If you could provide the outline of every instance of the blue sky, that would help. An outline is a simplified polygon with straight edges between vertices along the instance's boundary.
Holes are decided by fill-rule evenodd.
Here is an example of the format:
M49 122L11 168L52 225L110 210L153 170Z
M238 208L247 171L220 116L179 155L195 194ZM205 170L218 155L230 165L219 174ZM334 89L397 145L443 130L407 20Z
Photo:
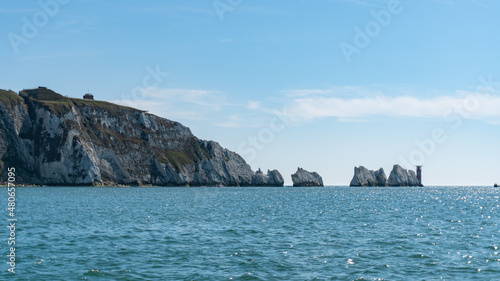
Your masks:
M326 184L349 185L354 166L363 165L370 169L384 168L388 176L393 164L400 164L413 169L415 164L423 164L423 180L425 185L490 185L500 181L500 173L498 164L500 129L500 39L498 35L500 2L491 0L431 0L413 1L313 0L277 1L259 0L155 1L42 0L38 1L1 1L0 50L0 88L18 90L44 85L64 95L80 98L88 89L99 99L141 108L163 117L179 121L191 128L198 137L217 141L227 148L240 153L254 169L279 169L284 176L287 184L291 183L290 175L299 167L320 173Z

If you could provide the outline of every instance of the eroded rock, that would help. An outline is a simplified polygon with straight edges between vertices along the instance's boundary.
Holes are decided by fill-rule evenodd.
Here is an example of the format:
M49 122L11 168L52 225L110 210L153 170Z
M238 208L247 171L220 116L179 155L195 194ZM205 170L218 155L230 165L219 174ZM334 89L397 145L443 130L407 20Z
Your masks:
M350 186L356 187L369 186L375 187L376 186L387 186L387 179L384 171L381 167L378 171L369 170L363 166L359 166L354 168L354 174L353 178L350 183Z
M297 172L291 175L293 183L293 186L302 186L306 187L315 186L324 186L323 181L321 177L318 173L314 172L308 172L308 171L301 168L298 168Z
M388 185L391 186L422 186L419 182L418 180L415 172L411 170L407 170L403 168L399 165L394 165L388 179Z

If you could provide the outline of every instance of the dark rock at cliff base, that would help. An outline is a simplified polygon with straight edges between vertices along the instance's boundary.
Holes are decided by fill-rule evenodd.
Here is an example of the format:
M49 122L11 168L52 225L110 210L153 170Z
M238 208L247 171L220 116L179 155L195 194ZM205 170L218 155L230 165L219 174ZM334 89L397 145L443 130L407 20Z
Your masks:
M132 108L101 101L68 98L43 87L37 89L21 91L19 95L11 91L0 90L0 165L3 181L6 177L8 167L16 168L16 183L31 185L145 185L168 186L283 186L283 179L279 171L270 171L266 175L252 171L250 166L239 155L220 146L217 142L198 139L191 133L190 129L177 122L166 119Z
M375 177L377 181L377 186L387 186L387 178L385 173L383 169L381 167L379 170L375 171Z
M407 170L403 168L399 165L394 165L388 179L388 185L391 186L422 186L419 182L418 180L415 172L411 170Z
M356 187L365 186L387 186L387 179L384 171L381 167L378 171L369 170L362 166L354 168L354 174L353 178L350 183L350 186Z
M305 187L316 186L324 186L323 183L321 176L318 173L314 172L309 172L299 167L296 173L291 175L293 183L293 186L301 186Z

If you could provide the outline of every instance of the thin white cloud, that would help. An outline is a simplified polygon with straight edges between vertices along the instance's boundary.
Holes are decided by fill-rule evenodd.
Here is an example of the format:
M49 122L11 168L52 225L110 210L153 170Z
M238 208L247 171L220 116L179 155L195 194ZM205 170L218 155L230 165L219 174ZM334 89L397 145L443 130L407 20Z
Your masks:
M221 111L228 103L225 96L221 93L217 91L190 89L160 88L155 87L134 91L123 96L124 98L120 100L116 100L113 102L123 105L137 107L163 117L175 119L202 120L206 120L208 115Z
M159 116L175 120L189 120L206 122L214 126L222 127L241 128L253 128L258 127L268 121L266 109L261 105L261 101L254 101L252 100L241 103L229 102L225 93L215 90L208 90L177 88L156 88L137 90L124 94L122 99L111 101L115 103L140 109Z
M177 89L148 88L143 91L145 98L154 99L159 101L178 102L194 105L217 111L221 110L223 106L231 105L227 101L226 97L220 91L207 90L185 89Z
M146 111L149 113L162 117L175 120L180 119L194 120L198 121L207 120L207 118L204 113L205 112L195 110L185 106L180 106L164 102L152 101L139 100L129 99L124 99L120 100L113 100L109 102L117 104L134 108Z
M292 90L286 90L284 91L286 96L291 97L301 97L313 95L320 95L331 94L332 92L332 90L315 89L296 89Z
M135 90L130 93L124 94L122 99L113 101L114 103L146 110L151 113L159 116L175 120L179 119L201 121L201 120L208 121L214 124L230 122L235 126L238 124L245 126L246 121L238 119L234 117L229 117L232 111L241 111L241 108L248 108L248 104L236 104L228 102L226 95L219 91L211 90L188 89L176 88L158 88L156 87L139 90Z
M391 87L379 85L373 85L368 87L356 86L332 86L326 89L290 89L283 91L286 97L301 97L324 96L342 96L351 97L358 96L362 97L373 96L379 96L385 93L400 93L406 91L406 90L400 87L391 86Z
M223 121L216 124L216 126L220 127L231 128L258 128L262 126L264 120L258 120L257 123L254 119L242 116L239 114L232 114L228 119Z
M259 109L260 107L260 102L253 101L249 101L247 105L247 108L252 110Z
M278 116L294 124L325 118L335 118L340 122L365 122L374 117L401 118L426 118L441 119L446 117L459 116L464 118L481 120L485 122L496 124L500 123L500 94L495 92L496 86L492 88L479 87L478 92L458 91L451 94L439 94L433 97L403 91L401 95L395 95L394 91L397 87L385 91L378 87L337 86L326 89L306 89L286 90L278 103L273 106L266 100L255 101L251 100L240 104L229 102L225 94L219 91L209 90L170 88L149 88L142 91L142 96L133 98L129 96L115 102L121 104L147 110L151 113L175 120L179 119L188 120L203 121L215 126L237 128L244 128L257 127L269 121L270 116Z
M464 118L479 119L493 122L500 119L500 96L495 96L485 93L476 93L461 91L457 91L454 96L442 96L431 98L423 98L408 96L391 97L387 96L352 98L328 97L321 96L296 98L287 105L288 113L303 120L308 120L329 117L335 117L342 121L359 121L364 118L377 116L394 117L423 118L443 118L443 116L453 114L459 114Z

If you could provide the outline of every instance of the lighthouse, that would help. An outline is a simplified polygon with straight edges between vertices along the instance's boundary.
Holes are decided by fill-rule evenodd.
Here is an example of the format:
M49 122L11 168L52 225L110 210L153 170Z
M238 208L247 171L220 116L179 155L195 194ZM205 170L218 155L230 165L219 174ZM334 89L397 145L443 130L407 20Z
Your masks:
M421 175L422 171L422 166L416 166L417 172L416 172L417 174L417 178L418 182L422 187L422 179Z

